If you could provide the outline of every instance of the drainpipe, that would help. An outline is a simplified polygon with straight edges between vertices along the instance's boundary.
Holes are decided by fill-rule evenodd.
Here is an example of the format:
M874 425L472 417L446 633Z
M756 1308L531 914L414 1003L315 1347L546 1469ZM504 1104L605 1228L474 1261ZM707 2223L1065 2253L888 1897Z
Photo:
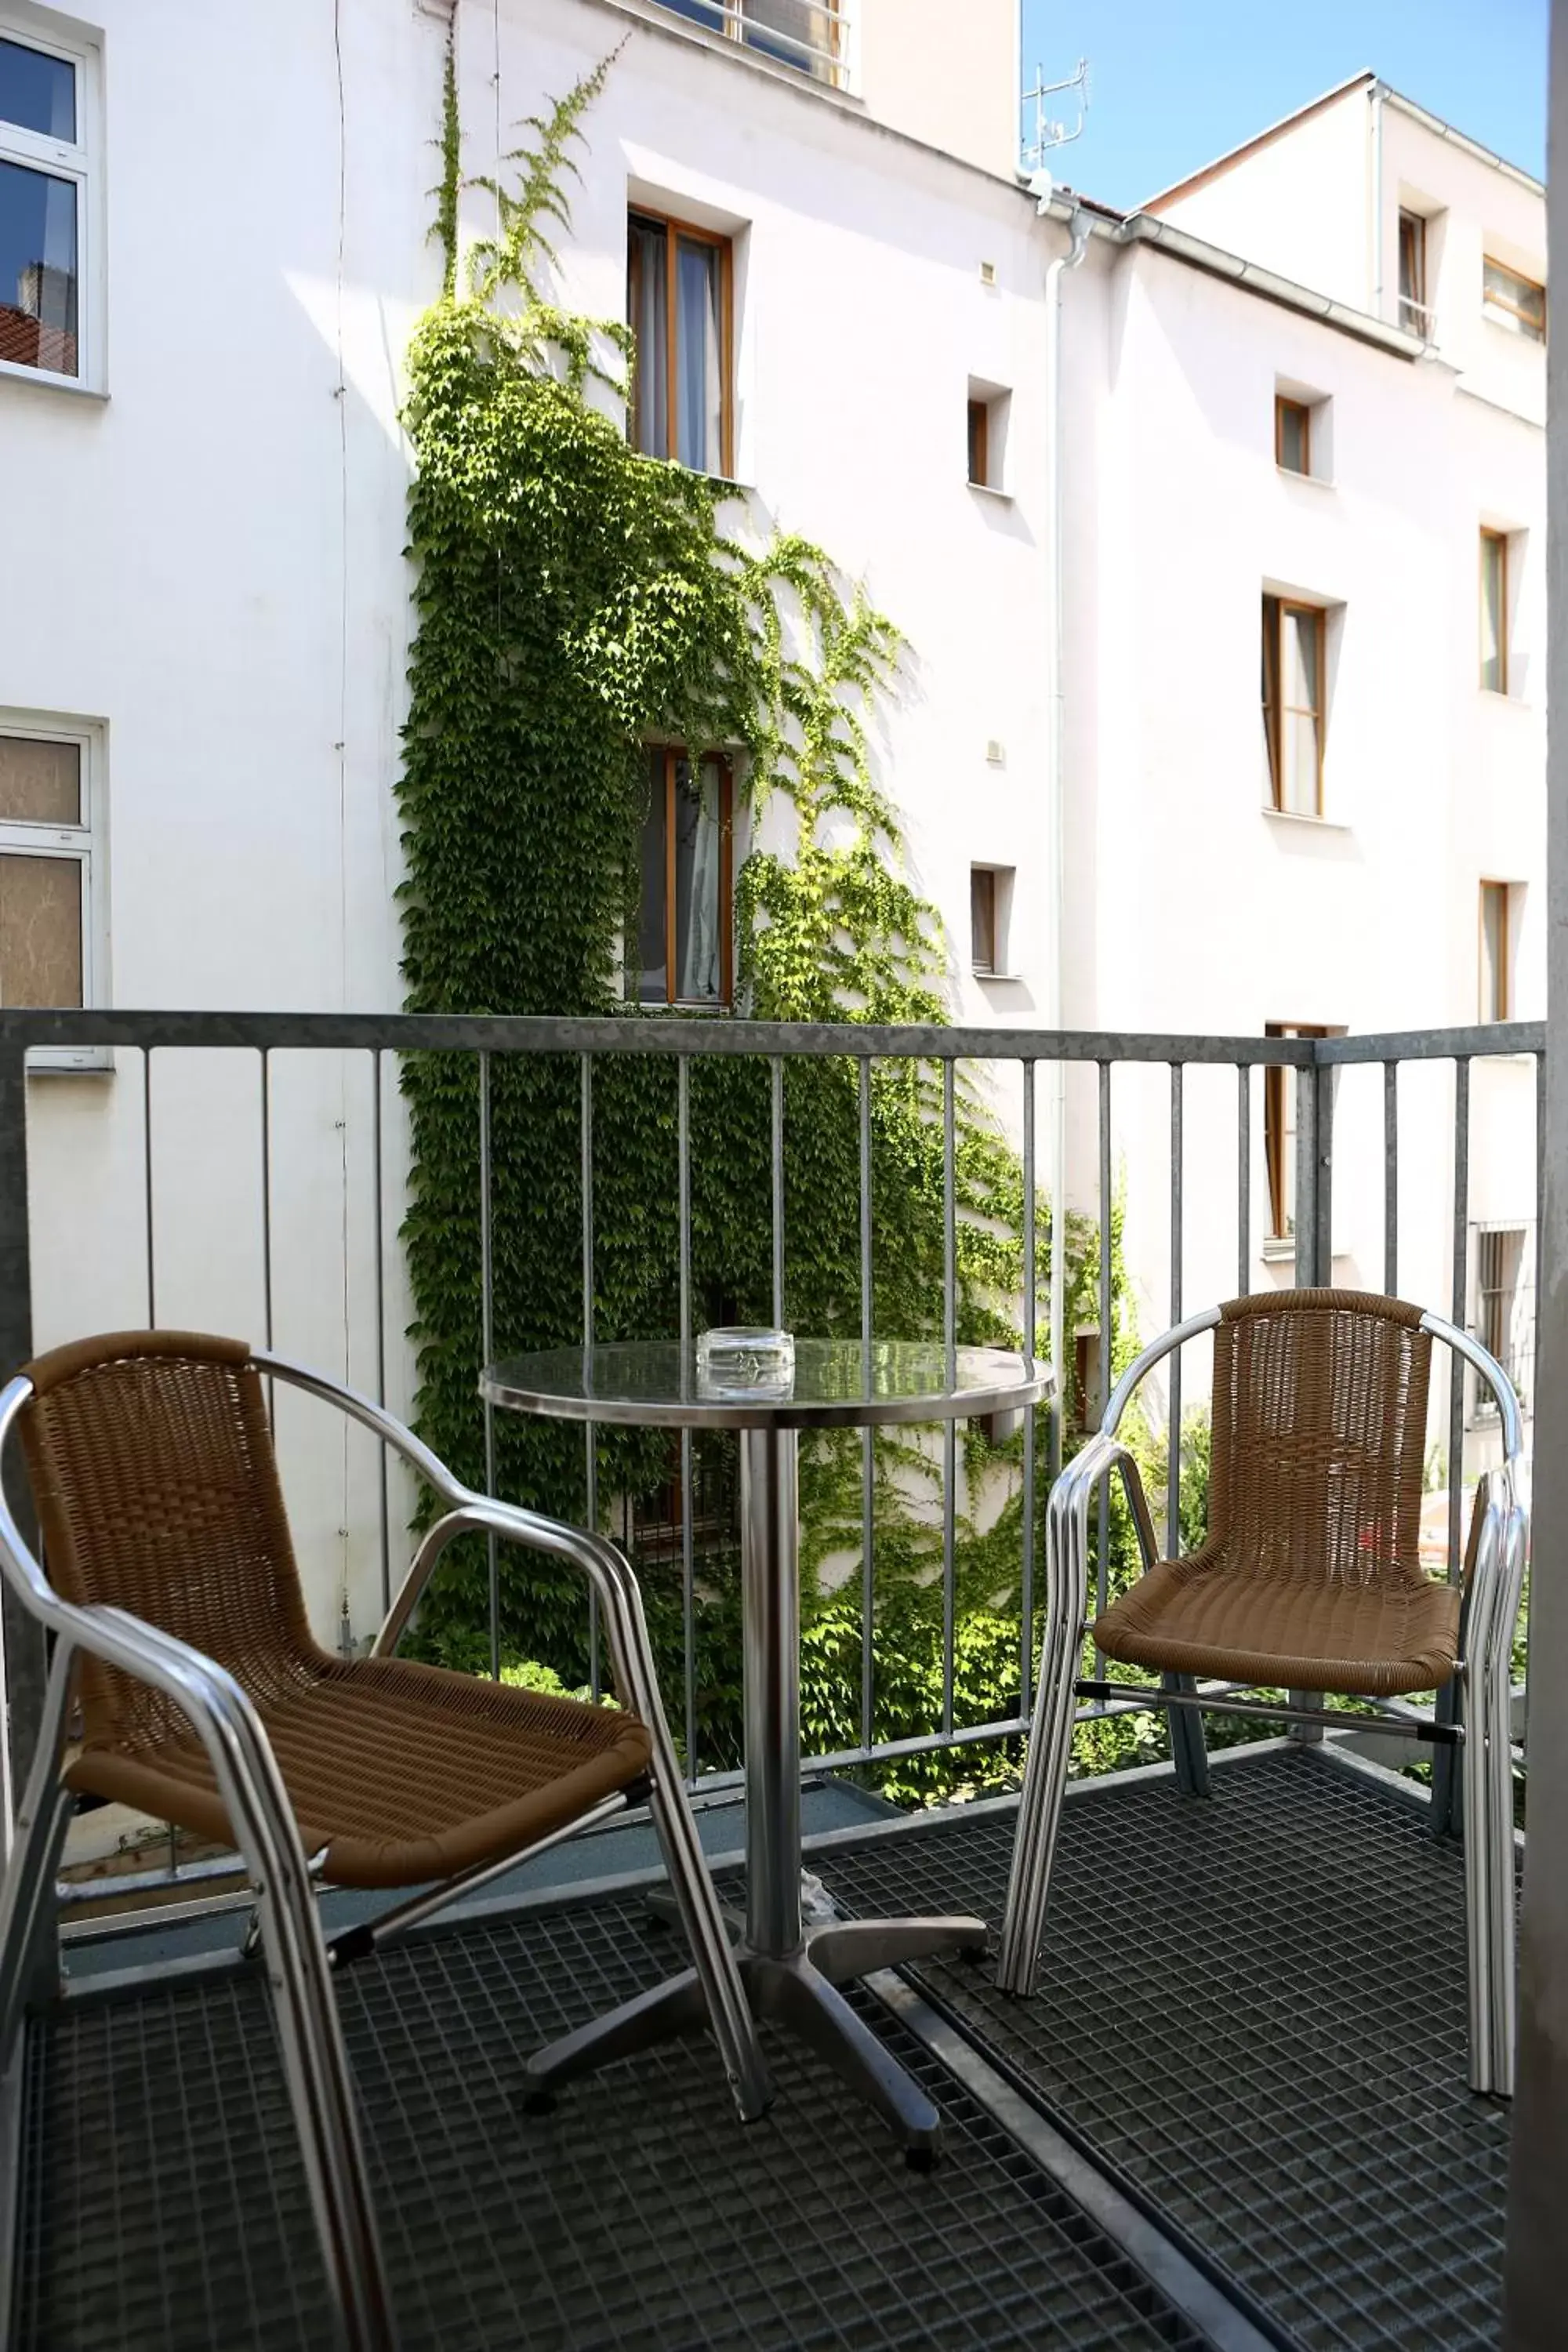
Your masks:
M1378 320L1384 317L1383 299L1384 246L1382 118L1384 86L1375 79L1370 90L1371 194L1370 313Z
M1068 221L1069 248L1051 260L1046 272L1047 376L1047 446L1049 493L1049 623L1047 635L1047 919L1048 928L1047 1027L1063 1026L1065 958L1065 760L1063 449L1061 367L1061 287L1063 276L1082 262L1090 232L1090 216L1075 205ZM1048 1184L1052 1223L1049 1288L1049 1349L1058 1385L1056 1409L1059 1433L1066 1380L1065 1351L1066 1103L1065 1067L1059 1060L1052 1065L1048 1117ZM1041 194L1037 210L1043 216L1051 204L1048 192ZM1104 1334L1101 1347L1109 1351L1110 1334Z

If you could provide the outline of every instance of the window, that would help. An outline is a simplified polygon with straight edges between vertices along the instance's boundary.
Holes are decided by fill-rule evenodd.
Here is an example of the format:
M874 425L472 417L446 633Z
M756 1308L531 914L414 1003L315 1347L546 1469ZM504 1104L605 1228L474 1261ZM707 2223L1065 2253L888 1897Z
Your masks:
M656 746L648 751L649 803L642 835L639 911L639 1000L646 1003L725 1004L732 999L731 877L731 779L728 762L711 755L694 763L683 750Z
M1479 683L1483 689L1506 695L1509 689L1508 537L1503 532L1484 529L1480 532L1480 644Z
M1284 470L1304 476L1311 476L1311 411L1308 404L1282 395L1276 395L1275 453L1277 465Z
M843 0L662 0L662 5L679 15L816 79L839 87L846 84Z
M1294 1069L1272 1064L1264 1070L1265 1156L1268 1192L1268 1241L1285 1241L1294 1237L1296 1107L1297 1073ZM1264 1035L1276 1038L1321 1038L1342 1033L1321 1024L1267 1023Z
M1401 329L1426 341L1431 340L1432 316L1427 295L1427 223L1422 215L1402 208L1398 215L1398 277L1399 297L1398 323Z
M1505 1022L1515 1017L1513 980L1518 919L1524 886L1483 879L1479 894L1479 1017L1482 1023Z
M1502 1367L1517 1391L1523 1392L1533 1344L1523 1280L1527 1235L1524 1228L1482 1229L1477 1233L1477 1339ZM1496 1405L1489 1387L1477 1379L1473 1418L1495 1416Z
M731 377L732 253L730 240L717 234L637 210L628 217L628 319L637 339L628 420L629 436L637 449L649 456L674 458L696 471L728 477L732 472L732 408Z
M15 1007L76 1008L93 1002L93 830L97 793L96 741L91 733L0 716L0 1004ZM91 1066L101 1059L96 1048L36 1055L37 1062L69 1067Z
M988 453L988 409L985 402L971 398L967 404L967 480L973 486L989 487Z
M1546 296L1544 287L1487 257L1483 262L1483 303L1486 315L1501 327L1538 342L1546 341Z
M1014 874L1010 868L977 866L971 867L971 967L975 975L993 978L1008 976L1007 954Z
M0 31L0 365L79 381L88 376L83 292L88 236L88 53L30 37L25 41Z
M1324 643L1326 616L1322 609L1265 593L1262 610L1262 700L1267 772L1272 807L1286 814L1321 815L1324 726Z

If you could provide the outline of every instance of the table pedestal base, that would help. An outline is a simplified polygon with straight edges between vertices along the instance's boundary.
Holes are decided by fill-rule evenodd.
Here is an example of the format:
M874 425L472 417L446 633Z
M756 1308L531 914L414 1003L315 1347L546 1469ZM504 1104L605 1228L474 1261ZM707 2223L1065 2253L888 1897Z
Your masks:
M875 1970L943 1953L978 1954L985 1948L985 1923L972 1916L909 1917L873 1920L829 1920L807 1928L797 1949L780 1955L758 1952L741 1940L736 1948L741 1975L754 2014L798 2036L858 2095L893 2127L912 2163L930 2163L937 2151L941 2117L933 2103L879 2041L837 1990L840 1984ZM694 1972L687 1970L559 2040L528 2061L524 2105L532 2112L545 2106L560 2084L609 2063L638 2053L668 2037L704 2027L707 2014Z

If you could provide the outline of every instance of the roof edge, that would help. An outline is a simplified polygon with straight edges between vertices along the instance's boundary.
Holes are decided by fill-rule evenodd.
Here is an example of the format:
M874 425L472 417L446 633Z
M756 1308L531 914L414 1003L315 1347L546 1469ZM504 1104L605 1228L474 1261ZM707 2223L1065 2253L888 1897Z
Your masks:
M1163 206L1197 191L1243 161L1359 89L1371 89L1378 79L1369 68L1294 110L1199 170L1154 194L1136 209L1143 214L1157 214Z

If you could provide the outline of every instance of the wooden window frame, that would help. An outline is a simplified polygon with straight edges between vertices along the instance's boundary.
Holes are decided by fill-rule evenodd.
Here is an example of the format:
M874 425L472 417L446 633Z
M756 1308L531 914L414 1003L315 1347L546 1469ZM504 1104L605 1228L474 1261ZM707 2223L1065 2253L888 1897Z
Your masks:
M1431 310L1428 299L1427 237L1428 221L1426 216L1402 205L1398 211L1398 241L1396 252L1396 269L1399 281L1403 279L1404 230L1407 223L1415 232L1413 243L1417 266L1412 273L1416 290L1407 295L1401 281L1398 285L1397 298L1402 313L1406 304L1420 313L1420 320L1415 330L1424 341L1430 341ZM1398 322L1405 331L1412 331L1402 315Z
M1322 817L1324 806L1323 779L1326 731L1326 667L1327 607L1265 592L1263 599L1264 681L1264 717L1272 803L1276 814ZM1282 717L1286 714L1281 693L1284 625L1287 614L1306 614L1314 618L1316 649L1313 716L1316 721L1316 807L1309 813L1287 808L1284 798Z
M1508 1022L1514 1017L1512 975L1513 930L1512 884L1485 877L1480 880L1478 901L1478 1013L1482 1024ZM1487 948L1487 919L1488 893L1499 893L1500 922L1494 1012L1486 1010L1489 995L1489 962Z
M650 758L661 764L665 824L664 912L666 1006L706 1010L732 1008L734 990L733 923L733 771L729 756L714 751L692 756L683 746L658 744L647 746ZM720 992L717 999L684 999L676 992L679 970L676 837L676 768L682 760L696 770L712 761L720 772ZM640 996L638 1001L646 1006L660 1001Z
M1274 1244L1292 1242L1295 1238L1293 1223L1293 1190L1289 1181L1286 1162L1286 1080L1298 1075L1293 1066L1265 1064L1264 1072L1265 1161L1269 1203L1269 1228L1264 1239ZM1263 1031L1266 1038L1295 1038L1320 1039L1344 1033L1329 1024L1268 1021ZM1292 1213L1287 1217L1287 1202L1290 1202Z
M678 255L681 237L717 250L720 259L721 407L721 463L718 478L734 479L733 320L733 237L641 204L627 206L627 303L635 333L639 251L628 234L634 220L662 227L666 233L666 407L667 446L662 457L679 463L678 411L679 341ZM637 391L634 362L627 382L627 438L636 431Z
M1498 657L1499 683L1489 687L1484 677L1484 651L1479 666L1483 673L1479 680L1482 691L1498 693L1506 697L1509 693L1510 656L1509 596L1509 532L1482 526L1479 536L1479 616L1485 620L1489 549L1494 546L1499 550L1500 562L1498 620Z
M971 487L990 488L990 404L984 400L970 397L967 403L966 425L968 480ZM978 452L978 468L974 461Z
M1483 310L1489 309L1500 311L1517 320L1527 339L1544 344L1547 334L1547 289L1544 283L1531 279L1527 274L1483 251ZM1488 286L1485 274L1488 268L1500 272L1519 287L1525 288L1540 298L1541 315L1539 330L1531 314L1517 303L1508 299Z
M1302 478L1311 478L1311 404L1286 394L1277 394L1275 406L1275 461L1278 468ZM1283 457L1284 429L1287 411L1300 418L1302 457L1304 461L1300 467L1286 467Z

